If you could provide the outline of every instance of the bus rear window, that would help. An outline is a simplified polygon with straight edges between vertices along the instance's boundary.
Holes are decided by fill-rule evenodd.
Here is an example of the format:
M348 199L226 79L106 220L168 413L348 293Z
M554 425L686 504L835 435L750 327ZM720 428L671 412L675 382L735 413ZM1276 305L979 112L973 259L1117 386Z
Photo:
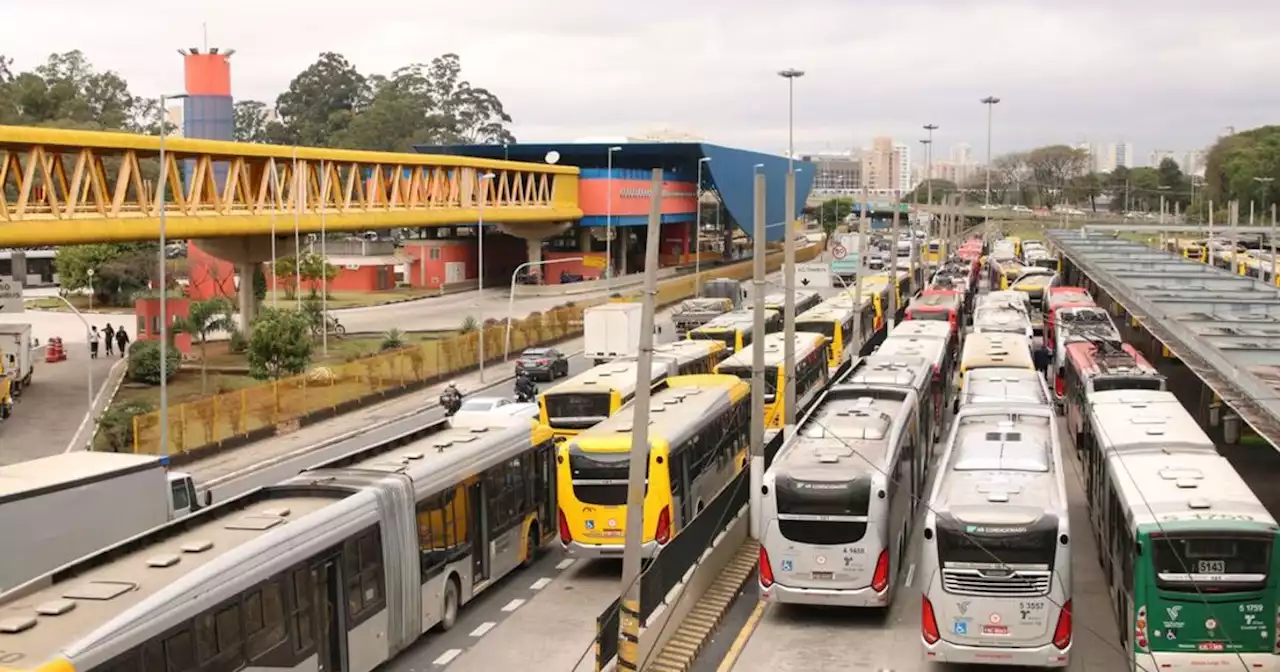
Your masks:
M585 504L604 506L621 506L626 505L629 473L629 454L623 453L594 455L570 450L569 459L573 491L578 500ZM646 464L646 494L648 483L648 468Z
M1272 543L1271 537L1250 537L1219 535L1159 537L1152 535L1153 550L1152 557L1158 587L1165 590L1184 592L1224 592L1228 590L1255 589L1263 587L1268 579L1269 556Z
M945 310L914 310L909 312L911 320L934 321L941 321L945 322L950 320L950 312Z
M775 483L775 501L777 506L779 531L785 538L796 543L823 545L835 545L857 543L865 535L868 523L864 520L832 520L828 517L864 517L868 515L871 493L871 480L865 478L843 483L798 481L780 476Z
M1106 377L1093 380L1092 387L1094 392L1125 390L1162 390L1163 382L1160 378L1149 377L1119 378Z
M690 333L691 340L710 340L724 343L730 352L734 351L736 347L736 332L732 330L720 330L712 331L696 330Z
M823 320L821 321L805 321L796 323L796 330L802 332L807 333L822 334L827 340L831 344L834 340L836 325L834 321Z
M977 526L960 526L954 529L940 525L937 531L938 560L944 565L956 563L983 565L999 564L1016 566L1045 565L1052 568L1057 550L1057 526L1023 530L1017 533L985 535L967 531Z
M545 403L550 426L554 428L573 429L586 429L608 418L611 412L612 392L585 392L567 393L545 394Z

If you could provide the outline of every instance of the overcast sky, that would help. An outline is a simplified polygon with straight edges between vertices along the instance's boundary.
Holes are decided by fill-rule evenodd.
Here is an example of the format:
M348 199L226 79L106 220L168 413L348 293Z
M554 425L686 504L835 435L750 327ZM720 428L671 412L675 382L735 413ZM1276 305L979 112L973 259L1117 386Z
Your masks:
M797 152L863 146L879 134L917 145L923 123L936 123L940 151L955 142L970 142L978 159L985 155L986 119L980 97L998 95L994 124L994 153L1058 142L1130 140L1142 162L1153 149L1185 150L1209 145L1226 125L1246 129L1272 120L1280 98L1275 60L1280 3L1266 0L801 0L488 0L484 2L204 1L0 0L0 52L15 58L21 70L37 65L49 52L82 49L98 67L120 71L136 94L151 96L182 90L182 64L176 48L201 45L201 23L207 21L210 45L233 49L234 96L270 101L323 50L342 53L364 73L383 72L449 52L461 54L465 78L498 94L515 120L514 132L521 141L555 141L669 128L703 136L715 143L781 152L787 144L787 90L775 71L792 66L808 73L796 83L795 130Z

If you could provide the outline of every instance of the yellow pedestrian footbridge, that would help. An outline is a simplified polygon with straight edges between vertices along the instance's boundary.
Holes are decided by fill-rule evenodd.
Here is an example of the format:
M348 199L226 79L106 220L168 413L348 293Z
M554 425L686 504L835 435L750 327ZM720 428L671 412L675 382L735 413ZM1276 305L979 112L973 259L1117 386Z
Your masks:
M0 125L0 247L157 240L163 217L167 237L175 239L215 238L292 232L347 231L492 222L513 226L573 221L583 217L578 201L578 169L573 167L438 155L348 150L174 138L165 138L162 166L160 136ZM160 183L168 185L161 200Z

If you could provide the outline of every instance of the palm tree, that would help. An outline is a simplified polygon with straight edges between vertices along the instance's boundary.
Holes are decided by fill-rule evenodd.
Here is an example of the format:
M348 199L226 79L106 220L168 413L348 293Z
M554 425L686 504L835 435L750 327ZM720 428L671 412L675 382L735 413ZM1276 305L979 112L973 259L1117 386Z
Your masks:
M171 333L184 333L190 335L200 348L201 362L201 389L203 395L207 392L207 359L205 349L209 335L219 331L231 332L236 326L231 314L231 303L223 298L216 298L208 300L191 302L187 316L176 318Z

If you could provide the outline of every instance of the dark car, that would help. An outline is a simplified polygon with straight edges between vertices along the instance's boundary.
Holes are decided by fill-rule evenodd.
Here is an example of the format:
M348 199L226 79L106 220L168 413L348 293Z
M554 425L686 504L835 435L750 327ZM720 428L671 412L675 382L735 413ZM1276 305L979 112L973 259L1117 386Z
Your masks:
M569 372L569 363L567 357L561 352L554 348L533 348L523 351L516 363L516 371L525 370L531 378L552 381L557 378L567 376Z

